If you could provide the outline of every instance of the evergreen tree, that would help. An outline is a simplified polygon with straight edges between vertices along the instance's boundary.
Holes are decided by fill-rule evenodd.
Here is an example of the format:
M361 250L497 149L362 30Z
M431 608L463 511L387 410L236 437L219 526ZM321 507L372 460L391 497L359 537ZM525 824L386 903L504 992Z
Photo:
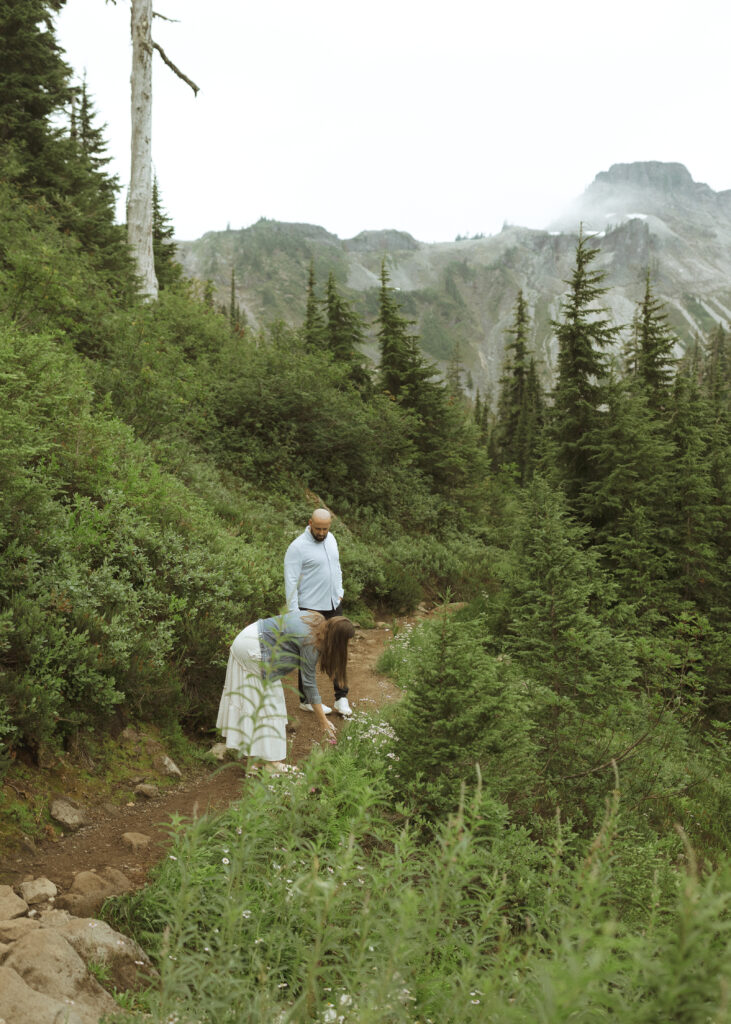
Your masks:
M672 468L675 449L664 422L652 412L646 392L637 376L621 380L609 379L607 386L607 414L602 435L595 446L596 477L584 491L584 511L594 527L592 539L603 555L605 565L612 570L622 597L630 605L638 626L653 628L667 615L669 605L668 584L672 538L670 506L672 501Z
M455 343L453 348L452 355L447 366L445 378L445 383L447 394L452 402L464 401L465 395L463 380L464 368L461 359L461 353L459 343Z
M495 457L498 465L514 464L521 484L530 477L536 460L536 454L543 417L544 401L533 357L529 356L527 346L530 327L530 320L523 294L520 290L516 300L513 324L508 333L512 339L506 347L506 357L501 379L494 442Z
M235 335L242 336L244 335L247 323L246 310L242 310L236 296L236 288L235 271L232 265L231 274L229 307L223 311L229 320L232 331Z
M613 632L609 610L615 601L613 585L601 568L598 552L587 548L587 529L577 524L570 514L564 495L537 475L521 493L521 506L512 527L511 547L504 565L495 567L503 587L492 611L503 619L497 625L504 650L536 684L532 702L533 714L540 719L540 732L547 776L561 776L604 761L600 750L614 731L619 703L635 672L630 646Z
M691 603L700 611L707 613L718 607L724 588L724 567L720 562L716 540L724 535L724 512L712 474L714 433L712 409L696 378L680 372L676 379L672 403L672 438L675 446L674 475L668 495L673 505L675 534L672 541L674 564L673 577L676 581L680 600Z
M395 296L384 258L382 263L379 299L378 335L381 354L379 377L382 388L389 397L414 415L414 433L412 437L418 453L417 466L429 476L440 493L450 495L451 502L458 503L457 495L461 495L465 513L469 512L468 503L480 500L473 486L475 478L482 475L484 468L478 433L469 422L463 405L451 403L443 382L437 378L437 367L423 359L418 346L418 337L411 332L412 322L403 316Z
M657 411L665 407L668 402L677 361L673 353L678 340L669 327L663 305L653 294L649 272L646 276L645 293L633 320L630 342L625 353L626 363L629 373L638 379L646 395L650 408Z
M314 350L322 346L325 340L325 323L321 302L316 295L316 284L314 264L311 260L309 268L305 316L302 330L305 343Z
M78 99L78 117L76 123L76 131L71 133L76 139L82 153L94 171L102 171L111 160L106 154L107 144L104 135L104 127L100 127L95 124L96 112L87 85L85 73L75 99ZM107 189L112 198L116 198L117 186ZM117 179L110 179L110 186L112 181Z
M153 178L152 191L152 233L155 273L160 290L168 288L181 282L182 276L182 268L176 259L177 248L172 240L174 236L174 227L171 220L166 213L161 202L158 180L155 174Z
M714 539L718 555L717 563L721 578L727 582L728 574L723 571L731 562L731 332L719 324L709 339L703 389L709 412L709 470L718 512L718 524ZM717 610L714 617L721 627L728 603L726 588L716 596L713 603Z
M604 307L596 305L607 289L601 285L605 275L591 267L599 252L582 233L577 244L575 267L569 283L569 291L561 306L562 320L551 323L558 339L558 375L554 391L550 430L555 468L573 507L579 511L585 488L596 479L595 455L606 423L606 380L608 363L605 350L615 342L620 329L610 324Z
M473 420L478 429L481 427L482 415L482 401L480 395L479 388L475 394L473 405Z
M729 537L731 520L729 498L729 447L727 426L717 415L712 402L698 378L682 372L677 375L672 401L672 437L677 454L673 462L673 478L669 493L674 532L671 541L671 575L675 588L675 617L685 634L692 652L703 668L699 675L710 714L716 718L731 719L731 701L728 688L728 666L731 661L731 645L728 627L729 589Z
M63 8L63 0L7 0L0 7L0 167L5 178L13 181L23 198L46 204L62 229L77 238L94 263L118 291L128 292L132 284L129 259L121 228L114 224L114 208L118 182L103 170L107 162L101 130L93 125L93 108L84 82L80 90L71 85L71 70L65 62L56 39L53 18ZM68 115L68 127L63 123Z
M56 191L64 178L63 167L69 151L63 128L53 124L54 117L71 103L73 92L70 82L71 70L63 59L63 52L56 39L53 18L63 7L65 0L5 0L0 7L0 145L3 150L3 163L25 195L34 198Z
M459 621L446 614L419 629L419 658L393 719L401 756L394 765L395 785L406 793L417 794L420 813L426 816L451 814L459 803L461 785L475 783L477 764L492 793L512 800L525 794L538 769L535 753L539 740L532 729L530 696L509 663L497 658L485 646L485 625L481 620Z
M704 375L705 392L711 402L716 417L728 420L730 411L731 386L731 332L719 323L709 338L704 360L706 371Z
M117 177L107 173L105 169L110 160L104 135L104 127L95 124L96 113L84 78L75 95L78 106L78 115L72 120L71 141L76 149L75 158L67 164L68 192L58 200L56 205L62 220L80 240L84 250L91 254L95 264L118 289L121 282L131 285L132 266L123 226L115 223L116 201L120 186Z
M408 407L415 408L430 400L440 388L434 383L437 367L424 361L418 347L418 337L410 331L414 323L403 316L390 283L390 276L384 259L381 266L381 285L379 297L378 336L380 351L379 378L384 391Z
M359 389L366 389L370 383L370 377L365 367L361 347L365 340L363 321L348 302L338 292L333 272L330 272L327 280L325 305L326 321L324 330L325 342L335 360L348 366L350 378Z

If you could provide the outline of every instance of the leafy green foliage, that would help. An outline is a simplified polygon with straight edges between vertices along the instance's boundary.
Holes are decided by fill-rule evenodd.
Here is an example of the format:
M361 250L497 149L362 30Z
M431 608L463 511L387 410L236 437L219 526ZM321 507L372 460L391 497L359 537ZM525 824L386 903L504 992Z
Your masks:
M0 181L0 201L4 214L0 221L0 306L3 316L27 332L52 331L67 336L80 351L91 353L98 349L100 327L117 303L116 293L95 269L89 256L82 252L78 238L63 232L54 212L44 201L33 203L22 200L14 188Z
M403 752L389 727L376 718L351 721L334 751L313 753L302 774L248 780L241 801L221 816L199 819L191 828L172 822L173 846L149 887L105 904L106 919L132 934L153 954L161 975L160 985L146 992L139 1008L160 1023L174 1016L217 1022L245 1019L306 1020L406 1024L415 1020L485 1022L586 1019L615 1015L628 1022L722 1020L729 981L728 866L700 879L689 846L634 834L623 825L621 802L614 792L592 838L582 844L557 820L543 843L507 820L505 808L478 787L467 789L452 815L428 828L410 805L389 811L388 783ZM629 870L637 903L628 899ZM666 867L671 855L687 865Z
M124 715L195 715L218 693L226 634L232 635L245 611L268 594L273 606L280 587L248 546L231 538L182 485L159 470L139 441L118 421L93 411L91 389L74 357L61 353L50 339L4 330L0 335L3 370L2 380L3 488L0 520L3 632L2 668L6 731L37 743L72 735L79 727L108 721L117 705L124 705Z

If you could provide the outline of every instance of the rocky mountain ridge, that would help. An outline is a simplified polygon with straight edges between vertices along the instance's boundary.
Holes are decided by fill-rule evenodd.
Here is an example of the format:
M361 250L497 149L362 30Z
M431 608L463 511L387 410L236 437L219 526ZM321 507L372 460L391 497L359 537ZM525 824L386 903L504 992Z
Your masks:
M646 162L614 165L596 178L565 214L545 231L506 225L498 235L431 244L422 243L401 230L365 231L345 241L317 226L262 220L241 231L210 232L194 242L179 242L178 254L186 276L214 282L220 304L230 302L232 271L236 298L253 328L278 319L298 326L303 320L308 270L312 261L320 290L331 270L344 294L368 321L376 316L381 259L386 258L405 313L415 321L425 354L443 365L455 357L469 370L475 386L483 392L493 389L501 371L506 336L518 290L523 289L533 321L533 346L547 381L552 373L557 352L550 320L560 317L561 298L572 270L579 229L594 236L600 255L595 265L606 272L606 304L617 324L629 324L644 290L645 275L649 269L656 294L664 303L681 347L697 337L705 340L718 323L731 323L731 190L718 192L694 180L682 163ZM375 360L376 346L372 339L367 351Z

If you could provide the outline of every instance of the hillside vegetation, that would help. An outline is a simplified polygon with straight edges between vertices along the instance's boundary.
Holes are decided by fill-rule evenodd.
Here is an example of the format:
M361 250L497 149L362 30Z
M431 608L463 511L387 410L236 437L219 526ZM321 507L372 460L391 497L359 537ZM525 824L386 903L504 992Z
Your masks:
M229 643L243 625L282 606L282 554L316 505L332 506L343 561L347 613L357 620L414 608L423 598L459 600L461 611L397 635L382 664L404 691L398 706L382 719L354 721L336 750L315 753L304 774L253 787L226 815L175 829L177 845L150 886L107 907L106 915L135 934L155 956L162 983L144 994L118 993L122 1020L396 1022L588 1020L724 1022L729 1014L728 492L729 332L722 323L683 356L647 267L637 278L638 300L624 326L608 314L601 254L586 235L576 240L560 306L551 324L558 361L548 390L539 368L530 306L519 287L513 295L497 398L470 397L459 359L441 376L425 358L387 253L379 254L371 311L356 310L337 277L313 264L299 294L301 322L250 327L236 301L216 302L205 282L182 280L159 192L154 226L160 298L140 302L122 235L111 214L115 183L104 174L103 143L87 96L83 123L59 127L71 98L70 74L53 44L52 4L12 1L0 18L1 68L16 68L0 92L0 770L4 782L55 757L77 758L130 721L153 721L171 735L211 738ZM11 784L0 791L4 816L19 815ZM378 365L364 357L367 335Z

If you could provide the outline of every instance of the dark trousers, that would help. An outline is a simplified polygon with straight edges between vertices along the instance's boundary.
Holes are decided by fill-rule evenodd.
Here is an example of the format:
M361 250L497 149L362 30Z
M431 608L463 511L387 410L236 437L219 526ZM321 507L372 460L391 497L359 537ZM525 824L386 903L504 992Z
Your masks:
M318 609L300 608L300 611L315 611L322 615L326 620L342 614L342 603L335 609L324 610ZM333 678L334 694L335 700L346 697L349 691L347 686L341 687L338 682L337 677ZM298 669L298 683L300 702L304 704L308 702L303 686L301 673Z

